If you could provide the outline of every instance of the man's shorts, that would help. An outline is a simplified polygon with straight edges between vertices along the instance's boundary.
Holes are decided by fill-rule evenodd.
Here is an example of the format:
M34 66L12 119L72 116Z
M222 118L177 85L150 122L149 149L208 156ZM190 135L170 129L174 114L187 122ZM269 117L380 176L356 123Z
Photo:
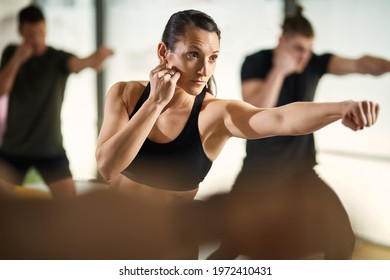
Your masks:
M73 177L69 168L69 162L66 154L62 154L57 156L43 157L31 157L21 156L7 155L0 152L0 168L4 171L0 173L9 182L17 185L21 185L29 168L33 167L38 170L47 185L48 184L69 177Z

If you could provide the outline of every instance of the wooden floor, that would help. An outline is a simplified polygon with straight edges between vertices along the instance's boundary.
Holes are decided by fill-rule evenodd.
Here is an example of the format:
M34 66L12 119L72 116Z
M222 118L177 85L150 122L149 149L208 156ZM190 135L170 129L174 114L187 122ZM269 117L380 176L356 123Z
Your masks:
M390 260L390 247L386 247L384 246L378 245L361 240L358 240L356 244L355 250L353 255L352 258L354 260Z
M390 247L383 246L376 244L371 243L360 239L358 239L355 248L354 252L352 256L352 260L390 260ZM201 247L200 252L199 259L204 259L217 248L218 248L218 244L209 244ZM319 260L323 259L323 256L316 256L312 259L319 259ZM240 257L237 259L247 259L244 257Z
M390 247L383 246L376 244L371 243L364 240L358 239L356 245L352 258L354 260L390 260ZM33 189L25 188L17 188L15 192L20 196L35 197L42 197L49 198L50 194L46 191L46 192ZM200 259L204 259L212 252L218 247L218 244L210 244L212 245L207 245L200 249Z

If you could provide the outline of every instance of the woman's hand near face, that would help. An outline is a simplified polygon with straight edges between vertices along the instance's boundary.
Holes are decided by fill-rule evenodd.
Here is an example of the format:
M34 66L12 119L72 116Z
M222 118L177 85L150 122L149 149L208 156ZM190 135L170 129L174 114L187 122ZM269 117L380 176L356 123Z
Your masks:
M163 105L167 105L172 98L174 94L177 82L181 74L173 69L167 68L165 64L161 64L156 67L150 72L150 86L151 88L149 100Z

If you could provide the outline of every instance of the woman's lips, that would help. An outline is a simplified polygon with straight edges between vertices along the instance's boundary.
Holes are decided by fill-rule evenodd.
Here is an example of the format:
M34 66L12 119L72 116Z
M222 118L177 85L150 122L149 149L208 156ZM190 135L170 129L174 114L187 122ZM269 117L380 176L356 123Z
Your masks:
M198 80L192 80L192 82L198 85L202 85L206 84L206 81Z

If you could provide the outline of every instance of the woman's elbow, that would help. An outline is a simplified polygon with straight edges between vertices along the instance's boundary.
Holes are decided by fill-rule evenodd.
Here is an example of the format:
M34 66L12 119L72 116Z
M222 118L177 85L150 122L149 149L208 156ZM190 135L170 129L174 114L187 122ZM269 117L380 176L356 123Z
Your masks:
M111 163L97 151L96 154L97 169L100 174L106 181L110 182L115 175L114 168L113 168Z
M97 166L99 174L103 177L103 179L107 181L108 182L110 182L114 176L113 172L110 172L109 168L102 166L98 164L98 166Z

